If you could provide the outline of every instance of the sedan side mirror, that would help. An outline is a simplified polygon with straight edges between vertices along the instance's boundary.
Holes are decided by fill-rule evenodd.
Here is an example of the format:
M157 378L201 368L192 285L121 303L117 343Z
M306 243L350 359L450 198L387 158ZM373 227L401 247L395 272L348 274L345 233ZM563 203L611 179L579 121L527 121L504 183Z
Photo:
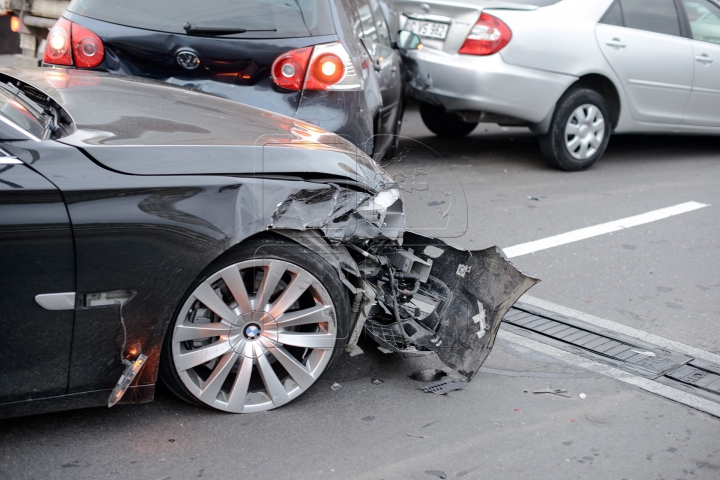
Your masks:
M403 50L418 50L423 48L420 37L414 33L406 30L400 30L397 35L396 45L398 49Z

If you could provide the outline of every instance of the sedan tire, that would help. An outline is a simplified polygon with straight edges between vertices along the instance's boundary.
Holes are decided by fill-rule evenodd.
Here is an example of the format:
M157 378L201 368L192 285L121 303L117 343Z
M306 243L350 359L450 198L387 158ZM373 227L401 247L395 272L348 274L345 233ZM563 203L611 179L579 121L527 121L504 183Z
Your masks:
M439 137L452 138L461 138L466 136L476 128L478 122L466 122L457 114L445 111L442 107L436 106L426 103L420 103L419 107L422 120L426 127Z
M306 391L323 375L342 352L348 337L350 313L348 294L335 269L319 255L291 241L272 238L251 242L210 265L190 288L168 329L162 353L161 376L171 390L186 401L231 413L248 413L269 410L286 404Z
M604 154L608 144L611 131L609 110L603 97L592 89L574 89L565 93L558 102L552 120L549 133L539 136L540 147L543 155L551 165L566 171L580 171L588 168Z

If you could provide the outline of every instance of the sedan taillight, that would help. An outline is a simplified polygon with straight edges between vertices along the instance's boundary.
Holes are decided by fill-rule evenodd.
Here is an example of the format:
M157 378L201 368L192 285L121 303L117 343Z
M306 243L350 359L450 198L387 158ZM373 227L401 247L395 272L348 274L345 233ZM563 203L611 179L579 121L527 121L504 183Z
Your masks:
M275 84L284 89L297 91L304 90L356 90L361 88L358 78L348 54L340 43L331 43L302 48L289 51L277 57L271 68L271 75Z
M61 17L51 29L48 35L43 62L48 64L74 66L81 68L90 68L98 66L104 58L104 47L100 38L93 32L88 29Z
M471 31L458 53L462 54L479 55L484 56L493 54L499 51L509 42L512 37L512 33L509 27L499 19L483 12L476 24Z

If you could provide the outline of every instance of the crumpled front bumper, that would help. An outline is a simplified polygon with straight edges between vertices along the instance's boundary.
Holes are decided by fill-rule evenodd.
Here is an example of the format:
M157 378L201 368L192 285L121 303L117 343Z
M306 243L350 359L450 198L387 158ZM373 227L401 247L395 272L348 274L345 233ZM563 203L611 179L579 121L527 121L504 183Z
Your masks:
M473 378L493 347L500 324L505 314L521 295L539 281L517 270L498 247L469 251L451 246L440 240L406 230L402 199L398 199L382 211L378 221L373 222L373 215L368 215L367 207L377 196L351 191L330 183L325 189L297 193L278 205L273 216L273 228L324 257L336 270L353 297L353 317L346 350L352 354L360 352L356 342L362 333L369 336L388 352L433 352L447 365L469 380Z

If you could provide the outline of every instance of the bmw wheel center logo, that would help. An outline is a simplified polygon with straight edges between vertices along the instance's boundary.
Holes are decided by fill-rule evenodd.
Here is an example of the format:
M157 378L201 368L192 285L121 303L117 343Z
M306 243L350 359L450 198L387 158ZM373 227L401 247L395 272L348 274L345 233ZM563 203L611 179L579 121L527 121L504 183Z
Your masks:
M256 340L260 335L260 325L252 323L245 326L243 333L244 337L249 340Z
M191 51L187 50L182 50L176 54L176 60L179 65L188 70L193 70L197 68L200 64L200 60L199 56L195 53Z

